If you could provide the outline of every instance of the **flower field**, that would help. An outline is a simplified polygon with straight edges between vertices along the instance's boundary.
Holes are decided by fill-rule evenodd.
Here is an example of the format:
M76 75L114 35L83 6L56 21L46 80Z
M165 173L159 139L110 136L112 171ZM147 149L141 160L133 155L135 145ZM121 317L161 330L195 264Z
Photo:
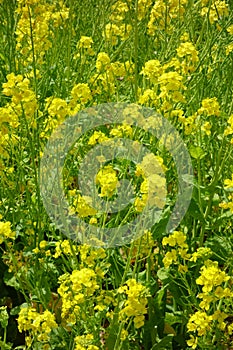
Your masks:
M0 0L0 289L0 349L71 350L174 350L180 349L233 350L233 41L233 2L227 0Z

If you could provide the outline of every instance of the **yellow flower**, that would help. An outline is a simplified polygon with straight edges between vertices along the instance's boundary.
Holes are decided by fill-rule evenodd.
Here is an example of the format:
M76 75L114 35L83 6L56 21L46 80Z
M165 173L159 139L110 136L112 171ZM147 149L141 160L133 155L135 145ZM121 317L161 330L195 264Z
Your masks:
M213 116L211 115L219 116L220 114L219 104L216 97L212 98L207 98L203 100L202 101L202 106L199 110L198 108L198 113L201 114L203 113L207 115L208 116Z
M175 249L174 249L170 251L165 254L165 256L162 261L163 261L164 266L167 270L169 268L172 263L177 261L177 254Z
M187 0L179 0L181 1L174 0L170 0L168 3L163 0L157 0L154 4L151 11L150 15L150 19L148 25L148 31L149 35L155 35L156 31L166 30L167 33L171 33L174 27L173 26L173 22L178 16L180 20L181 20L185 11L185 5L187 2Z
M201 275L196 279L196 283L202 285L203 285L202 290L204 293L212 291L214 287L220 286L222 283L228 281L230 278L225 272L220 270L217 262L213 262L209 260L208 259L203 267L202 265L201 271Z
M103 132L99 131L94 131L93 135L90 138L88 142L88 145L96 145L94 144L99 143L109 140L109 139Z
M56 117L59 119L57 120L63 121L65 117L69 115L69 111L68 106L66 101L60 98L56 98L50 97L51 98L47 98L46 101L47 103L46 108L48 108L48 114L52 117Z
M32 0L20 1L19 0L16 12L19 17L15 33L17 42L16 46L16 50L19 51L23 58L22 63L27 66L36 62L36 64L42 64L46 51L50 49L52 45L51 39L54 37L54 31L51 29L60 26L65 26L69 15L69 10L61 1L57 4L44 4L43 2ZM32 47L32 37L33 39L33 50Z
M229 117L228 121L228 125L229 124L225 130L224 131L224 135L229 135L233 134L233 114Z
M76 84L72 89L71 94L73 98L73 100L77 102L77 101L82 103L83 104L84 104L91 100L92 98L91 90L90 89L88 85L89 84L83 83L78 83L80 84Z
M153 90L149 89L146 89L139 97L139 101L138 99L139 104L146 105L146 106L152 104L150 105L155 105L157 103L157 99L158 99L156 94Z
M13 239L14 241L16 234L15 232L11 230L11 224L8 220L7 222L0 222L0 244L2 244L4 240L9 239Z
M44 249L47 245L47 241L43 240L39 243L39 245L40 249Z
M232 188L233 190L233 175L232 173L232 178L230 179L225 179L224 182L225 187L223 188L228 189Z
M227 28L227 32L231 35L233 35L233 24L231 25Z
M188 267L185 265L179 265L178 270L178 271L182 273L186 273L188 271Z
M147 203L148 197L147 195L142 195L140 199L140 197L136 197L134 203L135 210L138 212L142 212L145 207Z
M91 37L85 36L81 36L81 37L77 45L77 49L82 48L87 49L91 48L91 47L93 43L93 39Z
M120 311L119 314L120 319L127 319L133 317L135 328L139 328L143 326L145 321L145 316L144 316L147 312L147 298L148 292L147 288L138 282L134 279L131 279L126 282L126 284L118 289L118 293L125 293L127 296L127 300L124 302L123 307Z
M188 246L186 242L186 236L183 232L179 231L175 231L168 237L164 237L162 241L163 246L164 245L168 245L174 247L176 245L177 245L182 248L187 248Z
M141 72L139 73L147 77L151 80L151 82L155 83L157 82L160 75L162 74L163 70L163 69L159 60L150 60L146 62L144 67L143 67Z
M207 315L206 312L200 311L198 311L190 317L187 326L187 328L189 332L195 332L197 331L198 336L202 336L206 334L210 329L210 326L212 321L212 317Z
M111 165L108 165L100 169L96 176L96 182L101 188L101 193L98 195L101 197L112 197L115 192L118 185L118 179L116 171L115 171Z
M231 43L227 45L226 48L226 55L229 55L233 50L233 43Z
M75 338L75 346L74 350L99 350L99 347L92 345L94 338L92 334L85 334L87 335L77 336Z
M131 126L127 124L123 124L116 127L117 128L112 128L110 132L110 135L115 137L132 136L133 132L133 130Z
M225 1L226 0L214 0L210 7L208 6L204 6L201 11L201 15L203 16L207 15L211 24L218 21L220 17L223 17L228 16L229 12L228 5ZM204 1L204 5L208 5L205 3Z
M185 43L181 43L179 47L176 49L178 58L179 57L183 57L188 56L188 60L191 60L191 62L198 62L198 54L197 50L196 50L194 45L190 42L183 42Z
M124 329L122 329L121 334L121 338L120 336L121 341L125 341L123 340L127 339L128 333L128 331Z
M58 327L58 326L55 320L55 316L50 311L46 310L42 313L37 313L35 309L31 307L27 306L28 307L22 307L19 313L18 322L18 328L20 332L24 331L28 331L31 336L36 338L39 342L44 342L49 341L50 337L50 334L53 329Z
M97 57L96 65L97 71L101 72L102 71L108 70L111 67L110 62L111 62L109 57L107 53L103 52L100 52Z
M79 216L83 218L88 216L92 216L96 214L97 212L97 210L96 209L92 207L92 198L88 196L82 196L79 194L74 198L72 200L71 213L75 211L78 215Z
M209 258L211 256L212 252L210 248L209 248L202 247L198 248L196 252L193 253L190 259L190 261L194 261L195 263L198 259L202 259Z
M162 88L166 91L177 91L185 88L182 82L183 78L182 77L179 73L170 71L171 72L164 73L159 76L158 81L161 86L161 90Z
M55 243L55 251L54 258L57 258L63 254L68 256L76 253L77 251L77 249L76 245L70 243L69 240L65 240L61 241L61 240Z
M197 349L196 348L198 344L198 337L195 337L191 335L189 340L187 340L187 345L193 349Z
M118 38L120 35L120 30L119 26L113 23L109 23L107 24L106 24L105 28L102 34L106 41L109 41L114 47L117 44Z
M201 126L201 130L205 132L207 136L211 135L211 131L210 131L212 127L213 126L209 123L211 122L206 122Z

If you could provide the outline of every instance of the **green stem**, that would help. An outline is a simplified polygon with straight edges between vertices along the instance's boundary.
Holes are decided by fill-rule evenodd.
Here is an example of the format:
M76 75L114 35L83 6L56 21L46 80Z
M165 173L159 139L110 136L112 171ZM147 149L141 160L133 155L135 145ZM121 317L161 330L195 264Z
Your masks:
M122 286L125 282L125 281L129 268L132 256L132 253L134 246L133 242L130 247L130 250L128 256L126 265L122 279L121 284Z
M135 99L137 102L138 98L138 0L136 0L135 7L135 23L134 40L134 48L135 66Z
M223 140L218 156L215 172L215 174L210 185L208 186L210 191L210 194L208 202L204 216L205 222L208 217L210 213L212 207L212 203L215 192L214 190L217 183L222 172L227 157L229 157L230 153L230 144L225 151L225 154L221 163L221 160L223 151L224 139ZM202 247L204 242L204 235L205 231L206 223L204 222L201 228L200 235L199 246Z
M3 341L4 345L6 345L6 341L7 331L7 327L4 327L4 336ZM3 348L4 350L4 347Z

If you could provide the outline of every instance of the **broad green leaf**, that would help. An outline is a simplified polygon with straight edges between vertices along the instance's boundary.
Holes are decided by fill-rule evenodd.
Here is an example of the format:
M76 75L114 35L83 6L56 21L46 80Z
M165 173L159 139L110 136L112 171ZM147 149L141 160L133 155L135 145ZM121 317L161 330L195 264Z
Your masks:
M206 154L200 146L192 146L194 145L190 146L189 151L190 154L192 158L197 159L201 159L205 157L206 155Z
M151 350L172 350L172 345L173 335L169 334L171 335L168 335L164 338L157 344L154 345Z

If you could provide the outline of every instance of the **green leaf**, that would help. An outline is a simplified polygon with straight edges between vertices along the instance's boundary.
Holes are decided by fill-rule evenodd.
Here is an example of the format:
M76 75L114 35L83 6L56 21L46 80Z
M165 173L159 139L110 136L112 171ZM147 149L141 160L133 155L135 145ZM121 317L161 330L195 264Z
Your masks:
M189 151L190 154L192 158L197 159L201 159L205 157L207 153L206 154L200 146L192 146L194 145L190 146Z
M199 204L192 198L190 202L189 209L188 207L188 212L193 218L198 220L203 223L205 222L205 219L201 211Z
M151 350L172 350L172 345L173 335L168 335L160 341L159 342L159 343L154 345Z
M22 306L17 306L13 308L10 310L10 315L15 316L13 315L18 315L20 311L21 307Z
M0 344L1 350L11 350L12 349L12 345L14 344L10 343L7 343L6 345L5 341L0 340Z
M205 244L205 246L209 248L214 252L215 256L215 258L219 263L223 263L228 259L232 257L232 255L233 241L232 243L230 237L220 237L216 236L214 237L208 238Z
M188 303L189 294L181 278L174 278L174 276L168 272L170 271L164 268L162 268L157 272L158 277L162 282L165 288L169 287L168 288L171 293L179 305L186 306Z
M20 285L17 280L15 276L12 277L8 279L8 273L6 273L4 277L4 281L7 286L10 286L16 289L17 290L21 289L20 288Z
M173 325L177 323L183 323L185 320L184 314L183 316L182 313L179 315L175 315L171 313L166 313L165 318L165 322L169 324L169 325Z
M6 306L2 306L1 308L0 306L0 321L2 328L6 328L8 324L8 322L9 316L7 310L6 311L7 307Z
M157 273L158 278L164 283L162 284L165 284L169 282L170 278L170 276L168 270L164 268L160 268Z
M167 295L166 290L166 286L159 290L155 298L153 298L153 302L151 299L151 306L153 309L153 319L151 319L151 323L152 327L158 326L157 327L157 329L159 337L162 337L164 332L164 324L166 308L166 301Z

